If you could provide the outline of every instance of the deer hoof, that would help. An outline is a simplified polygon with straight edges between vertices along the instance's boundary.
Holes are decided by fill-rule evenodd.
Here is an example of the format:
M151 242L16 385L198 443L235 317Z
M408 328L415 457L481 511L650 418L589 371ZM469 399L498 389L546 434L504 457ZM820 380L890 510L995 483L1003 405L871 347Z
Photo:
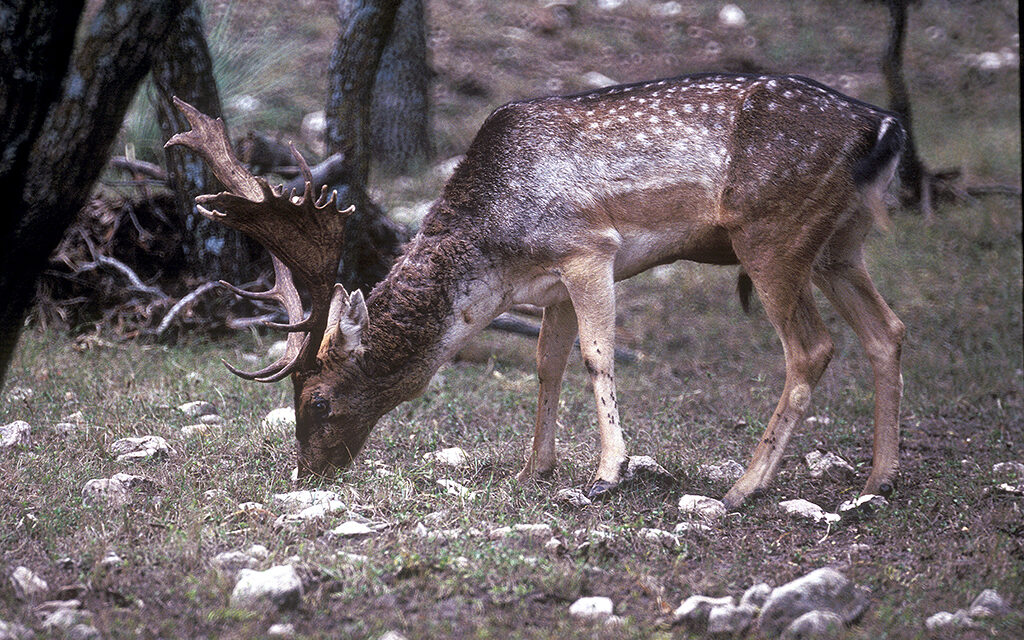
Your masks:
M612 495L619 487L620 483L615 482L615 483L599 479L593 483L586 496L591 500L602 500Z

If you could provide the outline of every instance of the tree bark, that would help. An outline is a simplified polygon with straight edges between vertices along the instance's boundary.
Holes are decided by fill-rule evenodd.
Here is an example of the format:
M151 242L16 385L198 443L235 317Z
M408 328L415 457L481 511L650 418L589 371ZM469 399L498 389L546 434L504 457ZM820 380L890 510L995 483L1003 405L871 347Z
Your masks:
M384 48L392 29L400 0L339 0L339 39L329 64L329 90L326 109L327 126L326 140L329 153L340 153L343 177L330 186L338 190L342 206L355 205L355 212L348 220L340 275L341 281L349 290L359 288L367 291L385 276L409 235L406 229L388 218L366 193L370 162L370 107L374 84Z
M188 2L184 0L108 0L93 19L86 37L64 76L60 98L47 113L35 137L23 143L31 146L21 172L4 174L4 181L17 187L8 193L13 221L5 226L0 261L0 348L0 377L6 373L26 313L34 297L36 280L63 234L85 202L105 162L110 147L140 80L149 69L153 55ZM16 24L33 23L31 19L38 6L53 7L55 18L50 23L59 26L68 10L65 1L45 2L36 0L19 5L12 14ZM54 38L73 38L73 31L62 29L52 32ZM26 57L9 61L13 65L23 64L33 56L23 53ZM70 44L61 41L57 50L70 50ZM4 101L5 110L12 109L9 96ZM35 37L47 37L35 30Z
M170 185L174 192L177 212L183 228L183 249L187 271L196 276L221 278L234 282L243 282L252 278L256 258L263 254L259 246L240 233L199 214L194 201L195 195L220 192L220 185L198 155L181 147L172 147L165 150ZM168 139L177 132L189 130L189 123L173 104L172 97L177 96L213 118L222 117L222 107L213 71L213 63L205 36L201 10L198 0L191 0L173 26L163 46L153 56L152 77L156 92L155 105L163 139Z
M374 83L386 43L392 31L400 0L339 0L339 37L330 61L326 113L327 124L326 141L329 153L343 153L351 183L365 186L368 182L370 154L370 112Z
M906 145L898 170L904 193L903 204L910 206L921 205L925 213L930 215L930 190L927 171L918 156L912 126L910 99L903 75L903 48L907 19L907 0L886 0L889 13L889 38L881 66L890 98L889 108L900 116L907 135Z
M428 94L430 71L426 63L426 38L423 0L402 0L397 13L392 33L386 44L376 76L371 109L372 157L379 167L390 173L408 173L427 160L431 153L428 112L429 108Z

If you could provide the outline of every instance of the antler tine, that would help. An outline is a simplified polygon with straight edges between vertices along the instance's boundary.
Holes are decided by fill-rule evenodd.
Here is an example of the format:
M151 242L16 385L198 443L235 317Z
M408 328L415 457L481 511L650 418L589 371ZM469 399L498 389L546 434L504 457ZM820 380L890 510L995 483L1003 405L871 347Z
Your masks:
M248 380L268 383L278 381L288 376L299 364L302 351L309 342L309 334L293 333L289 335L288 342L285 352L277 361L257 371L249 372L236 368L225 360L221 360L228 370L238 376Z

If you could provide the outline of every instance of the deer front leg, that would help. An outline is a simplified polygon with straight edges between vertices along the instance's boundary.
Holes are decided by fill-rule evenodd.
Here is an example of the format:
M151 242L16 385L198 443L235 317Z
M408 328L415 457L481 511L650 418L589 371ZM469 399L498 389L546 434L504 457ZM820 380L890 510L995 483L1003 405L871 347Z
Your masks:
M598 255L581 257L566 264L563 269L562 280L567 288L577 315L582 359L591 379L596 403L601 442L599 465L589 493L592 498L615 489L621 480L621 469L627 461L625 445L619 420L616 398L614 376L615 302L613 270L614 255Z
M556 424L562 378L577 330L576 314L571 301L565 301L545 308L537 348L537 363L539 390L535 429L530 455L518 477L520 482L524 482L534 475L545 475L552 471L556 462L555 439L557 428Z

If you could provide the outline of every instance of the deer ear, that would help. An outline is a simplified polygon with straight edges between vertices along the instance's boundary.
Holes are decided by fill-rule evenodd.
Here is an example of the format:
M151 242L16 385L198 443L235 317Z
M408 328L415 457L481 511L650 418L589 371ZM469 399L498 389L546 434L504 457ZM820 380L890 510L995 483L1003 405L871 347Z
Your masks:
M322 364L333 358L346 358L363 350L361 335L368 322L368 312L362 292L357 290L349 296L341 284L336 284L332 296L327 323L322 341L317 353L317 358Z

